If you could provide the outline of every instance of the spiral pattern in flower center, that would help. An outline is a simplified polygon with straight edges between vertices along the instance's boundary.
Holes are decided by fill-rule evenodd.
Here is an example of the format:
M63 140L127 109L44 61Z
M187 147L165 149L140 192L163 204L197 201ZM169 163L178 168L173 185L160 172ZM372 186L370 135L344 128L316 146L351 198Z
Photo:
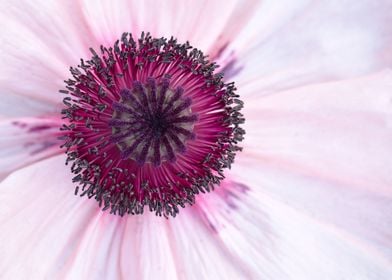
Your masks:
M154 78L148 78L146 85L142 85L139 81L134 81L132 89L124 89L120 91L121 101L113 103L114 113L110 124L113 129L113 135L112 140L119 147L123 159L131 158L141 165L147 162L151 162L156 166L160 166L162 161L167 161L174 162L176 159L176 153L184 153L186 149L185 143L187 139L194 139L193 128L193 124L197 119L197 115L192 114L190 107L192 102L190 98L182 98L183 90L180 86L173 91L169 89L169 80L164 78L162 84L157 86L156 82Z
M236 93L234 83L224 83L221 74L215 74L216 65L207 61L203 53L187 44L178 44L175 39L153 38L144 32L136 42L130 34L124 33L121 39L115 42L113 47L108 48L101 46L99 55L95 50L90 49L93 55L91 59L86 61L82 59L77 68L71 67L72 78L65 81L66 88L59 91L67 95L63 100L65 107L62 111L64 122L61 128L64 141L63 147L67 155L66 164L71 164L71 172L75 175L72 181L76 184L75 193L90 198L95 198L103 209L122 216L126 214L142 214L146 206L160 216L176 216L179 212L179 207L195 203L195 196L201 192L209 192L224 179L223 169L230 167L239 148L237 144L243 139L244 131L240 126L245 120L240 112L243 104Z

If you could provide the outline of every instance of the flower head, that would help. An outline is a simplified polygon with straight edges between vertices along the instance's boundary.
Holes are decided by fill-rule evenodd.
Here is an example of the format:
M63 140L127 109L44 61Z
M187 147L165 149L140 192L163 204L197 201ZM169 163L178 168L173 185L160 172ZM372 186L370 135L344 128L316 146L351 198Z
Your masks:
M193 48L188 44L179 44L175 39L153 38L148 34L142 33L141 38L136 40L125 32L120 40L116 41L112 49L101 46L102 58L91 48L93 56L90 60L84 61L76 68L71 67L72 79L66 80L66 89L60 91L68 95L62 100L66 106L62 113L67 122L62 125L64 145L67 155L67 164L72 162L71 170L76 176L71 180L79 184L76 188L76 193L81 192L81 196L95 197L104 210L111 208L110 212L116 214L143 214L145 204L158 215L175 216L179 211L179 207L194 203L195 195L201 192L208 192L224 178L223 169L231 166L236 152L240 149L236 144L243 139L244 130L238 126L245 120L240 112L243 103L235 92L234 83L226 84L222 81L222 74L214 74L216 65L208 61L201 51Z
M7 279L282 279L354 279L369 280L392 279L391 222L392 149L391 143L392 57L391 0L305 1L162 1L16 0L0 2L1 23L0 80L0 277Z

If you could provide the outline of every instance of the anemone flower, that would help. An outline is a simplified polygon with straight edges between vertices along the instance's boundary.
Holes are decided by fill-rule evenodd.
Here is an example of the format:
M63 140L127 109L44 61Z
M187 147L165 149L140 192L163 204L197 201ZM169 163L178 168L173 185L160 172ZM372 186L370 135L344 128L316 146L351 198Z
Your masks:
M167 1L1 1L1 45L0 232L0 279L374 279L392 279L392 204L390 187L392 183L392 113L391 31L392 6L389 1Z

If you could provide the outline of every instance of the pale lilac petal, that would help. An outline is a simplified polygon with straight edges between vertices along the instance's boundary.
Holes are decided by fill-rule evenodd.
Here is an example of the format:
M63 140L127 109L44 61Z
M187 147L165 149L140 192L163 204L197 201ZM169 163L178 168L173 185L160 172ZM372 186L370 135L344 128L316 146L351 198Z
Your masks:
M100 42L111 45L116 40L120 37L123 32L131 32L138 36L142 31L150 32L155 36L176 37L183 42L188 41L196 47L208 53L214 57L240 32L244 29L248 21L252 18L255 8L259 6L260 2L252 0L244 1L154 1L104 1L82 1L82 7L84 14L93 34L97 37Z
M19 168L40 160L62 152L59 147L63 143L58 140L59 134L60 120L54 117L40 118L21 118L0 120L0 129L1 133L0 140L0 180L9 173Z
M224 245L216 237L216 231L210 224L206 223L198 210L193 207L184 209L175 219L170 220L169 228L168 232L177 267L178 275L178 279L188 279L192 280L203 279L249 279L251 273L246 265L240 263L238 258L233 256Z
M275 250L275 246L274 242L278 242L276 233L272 232L270 217L265 213L266 209L261 200L258 200L251 188L256 187L254 184L250 187L241 183L226 179L213 192L203 196L199 199L194 207L202 222L200 226L210 231L211 237L219 247L226 257L238 266L246 276L246 279L282 279L285 274L284 269L278 265L279 256Z
M205 227L211 230L212 236L226 254L247 271L249 279L387 279L392 275L392 271L389 261L373 249L366 246L339 228L329 224L290 206L290 202L277 199L263 191L265 186L256 176L262 171L248 173L245 169L240 169L249 185L229 180L225 181L215 192L204 197L196 206L201 210L200 214Z
M277 201L267 196L263 196L263 204L265 211L269 217L272 233L277 235L272 239L270 246L273 247L276 264L283 270L286 276L281 276L281 273L270 279L349 279L368 280L389 279L392 275L391 263L372 249L362 245L356 238L344 233L340 229L333 226L322 223L317 218L287 206L287 201Z
M392 158L389 156L392 152L391 142L392 138L392 70L387 70L360 78L339 82L327 83L299 88L274 95L262 97L252 96L253 102L249 102L245 108L245 114L247 118L245 126L248 133L244 154L251 157L266 157L276 162L283 160L288 164L293 163L299 167L320 172L320 176L335 177L343 182L360 186L370 191L387 194L391 194L392 173L388 167L392 165ZM258 91L255 85L254 90Z
M85 228L78 247L73 253L71 258L67 260L64 272L64 277L74 279L84 279L89 278L96 279L126 279L130 278L141 279L182 279L177 277L176 265L172 250L170 241L171 237L166 230L166 220L155 216L151 213L147 213L142 216L129 216L122 218L116 217L106 213L98 212Z
M101 212L96 202L74 196L72 182L72 174L68 173L64 164L65 156L61 155L40 162L15 172L0 184L0 221L1 225L0 238L8 242L0 242L0 274L7 279L110 279L131 278L142 279L144 272L140 261L142 253L141 244L149 241L154 244L154 239L149 237L149 231L143 230L143 224L148 220L148 216L130 217L129 221ZM162 231L155 229L151 233L159 233L162 237ZM160 261L166 260L160 254ZM163 242L159 242L160 246L164 246ZM162 250L166 257L166 251ZM146 230L149 225L147 221Z
M363 75L392 65L392 53L390 49L392 42L392 31L390 23L392 18L392 2L387 0L379 1L364 0L362 1L305 1L284 3L273 1L265 1L247 28L231 46L236 50L237 66L243 70L236 77L240 88L248 84L262 79L263 86L257 94L266 94L293 87L323 81L328 81Z
M0 239L8 241L0 243L0 274L7 279L150 279L159 277L159 279L177 279L174 263L170 250L169 236L165 231L166 220L152 215L117 217L101 211L95 201L75 196L73 190L72 175L64 164L65 156L61 155L40 162L19 170L11 175L0 184Z
M251 274L246 265L238 264L237 258L233 258L226 248L215 238L215 233L203 221L199 210L192 208L183 209L181 214L173 219L166 220L147 212L141 216L131 216L121 219L105 214L98 214L89 224L77 250L71 259L67 261L65 276L71 278L101 277L105 279L131 278L142 279L204 279L208 278L215 279L248 279Z
M7 178L0 186L0 219L1 225L0 238L8 242L1 242L1 256L0 273L8 279L40 279L44 278L61 279L118 279L122 278L153 279L258 279L263 276L269 279L385 279L391 274L386 262L379 256L372 254L365 248L358 246L355 240L324 224L267 196L260 194L255 184L247 188L241 184L227 184L215 193L204 197L196 207L186 209L176 218L168 221L149 214L137 217L116 218L99 210L95 202L73 196L70 174L63 172L64 156L57 156L20 170Z
M116 217L100 210L96 202L74 196L71 173L65 172L64 159L62 155L47 159L15 172L0 184L0 239L8 241L0 243L0 258L5 261L0 262L0 274L8 279L42 279L46 278L57 279L158 279L203 279L211 277L215 279L245 279L248 274L246 267L237 264L212 235L211 229L204 226L198 210L191 207L184 210L178 218L167 220L149 213L139 216Z
M233 176L243 182L251 182L258 185L257 191L271 196L303 213L328 228L335 228L343 235L353 239L364 247L368 247L382 258L392 260L390 232L392 228L392 193L391 189L392 181L392 145L392 112L391 108L392 88L392 72L388 70L369 76L345 81L309 86L269 96L255 98L253 103L249 103L246 107L245 113L248 117L246 127L248 132L243 153L238 158L233 168Z
M0 112L0 118L4 119L11 118L16 118L22 116L37 116L42 115L43 112L50 113L58 112L56 107L49 103L34 97L17 94L12 93L13 85L6 85L4 82L3 86L4 86L3 90L5 90L1 93Z
M60 279L59 275L65 268L65 261L71 258L73 253L77 250L80 240L85 232L85 228L99 211L96 203L75 197L73 193L71 181L72 175L65 171L64 164L65 156L56 156L19 170L0 183L0 241L0 275L5 279Z
M77 1L33 1L18 0L13 2L3 1L0 5L1 10L0 25L5 26L0 35L0 41L2 48L0 59L3 65L0 70L0 87L2 91L2 95L10 106L4 110L3 114L10 115L16 115L15 111L20 115L24 114L35 115L45 112L52 112L56 109L54 105L60 103L63 97L58 90L64 87L63 80L68 77L69 66L80 63L80 58L89 56L89 47L96 47L96 42L91 35L78 7Z
M0 58L5 67L0 69L0 85L5 103L11 106L4 107L3 114L8 116L35 115L43 112L50 113L56 109L53 105L61 102L62 96L57 91L63 87L63 80L67 78L69 67L78 64L81 58L91 57L89 47L97 48L100 43L110 46L125 32L132 32L137 37L142 31L151 32L156 36L176 37L183 42L190 40L196 47L217 57L236 33L242 32L257 5L257 1L217 1L209 2L165 1L161 2L95 1L59 1L55 2L19 0L1 3L2 16L0 22L2 26L7 26L0 35L2 50ZM21 102L22 98L29 99L28 103ZM229 62L221 59L221 65Z

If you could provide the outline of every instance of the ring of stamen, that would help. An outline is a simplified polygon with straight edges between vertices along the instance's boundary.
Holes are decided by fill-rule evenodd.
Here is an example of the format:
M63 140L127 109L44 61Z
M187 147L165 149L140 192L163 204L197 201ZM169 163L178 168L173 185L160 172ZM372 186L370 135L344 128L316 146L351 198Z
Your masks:
M224 178L223 170L231 166L237 152L242 149L237 144L243 140L244 130L240 127L244 120L241 111L243 104L236 93L234 83L224 83L222 74L215 74L217 66L207 60L202 52L191 47L188 43L180 44L174 39L154 38L144 32L136 42L130 34L125 33L111 48L101 46L99 54L91 48L92 58L86 61L82 59L79 67L71 67L72 78L65 81L66 85L60 92L66 95L62 112L64 122L61 127L63 144L67 157L66 164L69 164L74 175L72 180L76 185L75 194L96 199L103 210L110 209L110 213L122 216L126 214L142 214L146 207L160 216L176 216L179 212L179 208L194 204L196 194L212 191Z

